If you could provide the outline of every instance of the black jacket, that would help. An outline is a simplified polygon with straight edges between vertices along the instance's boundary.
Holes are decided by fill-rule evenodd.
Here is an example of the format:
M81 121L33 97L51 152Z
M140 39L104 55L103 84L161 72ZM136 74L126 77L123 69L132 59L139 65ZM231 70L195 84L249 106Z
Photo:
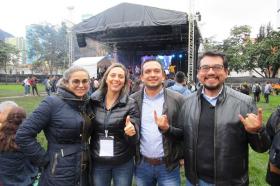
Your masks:
M137 106L134 100L130 98L126 95L120 96L120 97L110 110L106 110L105 103L105 95L102 95L101 91L98 90L92 94L90 104L92 109L95 116L92 121L93 126L93 130L91 138L91 150L93 157L94 163L100 163L110 165L119 165L126 162L132 158L133 158L135 150L135 145L139 139L139 131L138 133L139 125L139 111ZM108 130L108 136L114 136L114 145L113 149L114 155L113 157L99 157L100 143L99 139L105 136L105 129ZM126 135L124 131L126 118L129 114L131 122L134 126L136 130L136 134L130 137Z
M27 157L28 156L35 163L43 168L39 184L46 186L61 185L74 186L81 185L80 179L81 175L81 155L83 148L81 141L81 137L80 133L84 120L81 113L85 100L78 99L71 93L63 89L58 89L59 97L55 95L46 97L37 108L23 123L19 128L16 135L16 142ZM43 130L48 142L47 153L36 139L37 134Z
M269 146L269 140L265 130L261 130L261 132L257 134L251 134L246 131L238 116L240 113L244 118L247 113L257 113L257 108L251 97L236 91L224 85L223 92L219 95L215 109L214 138L214 184L217 186L235 186L237 185L241 186L249 184L248 170L248 143L252 148L252 149L258 152L263 152L267 150ZM196 164L199 159L197 159L198 126L199 122L201 107L201 89L187 97L186 101L182 108L179 119L183 121L184 137L184 148L185 170L185 175L192 184L198 183L197 168Z
M279 159L280 155L279 149L280 145L280 106L279 106L276 111L273 112L270 116L267 122L266 127L267 132L269 135L271 140L271 144L269 156L269 163L275 164L274 165L279 167L279 163L280 163ZM269 165L268 166L266 180L271 186L280 185L280 175L272 172L270 172ZM276 162L271 162L271 161L275 161Z
M172 170L178 166L179 164L179 159L183 158L182 152L183 152L181 139L182 139L183 134L183 130L179 128L178 128L180 120L178 116L179 116L179 112L181 107L184 102L184 97L180 94L174 91L164 88L164 101L162 114L166 114L169 122L170 127L169 130L162 135L163 139L163 143L165 163L168 169L168 170ZM137 103L141 114L143 100L144 90L143 88L142 90L135 93L131 95L131 98L135 99ZM141 159L140 148L140 140L136 147L136 163L140 163ZM141 129L140 131L140 137L141 135Z

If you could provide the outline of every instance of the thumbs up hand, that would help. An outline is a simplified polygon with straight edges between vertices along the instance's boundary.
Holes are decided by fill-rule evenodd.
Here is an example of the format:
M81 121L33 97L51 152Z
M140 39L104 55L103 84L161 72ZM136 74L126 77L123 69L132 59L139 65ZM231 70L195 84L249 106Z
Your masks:
M155 110L154 112L154 117L155 121L159 128L165 132L169 129L169 125L167 116L165 115L157 116L157 114Z
M256 115L252 113L248 113L246 118L245 118L241 115L239 115L240 120L243 124L246 131L250 133L256 133L261 129L262 125L262 110L260 107L258 110L258 115Z
M126 135L130 136L134 136L136 133L134 125L130 122L130 116L127 116L126 119L125 126L124 130Z

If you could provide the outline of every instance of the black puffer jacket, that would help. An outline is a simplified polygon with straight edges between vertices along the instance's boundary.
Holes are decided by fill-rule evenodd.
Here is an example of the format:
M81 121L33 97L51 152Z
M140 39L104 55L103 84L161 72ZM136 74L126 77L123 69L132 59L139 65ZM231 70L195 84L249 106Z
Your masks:
M95 116L92 121L93 127L93 132L91 138L91 149L93 157L95 163L101 163L104 165L119 165L126 162L131 159L134 155L135 149L135 145L139 139L139 111L137 106L134 100L130 98L126 95L121 96L113 107L109 110L105 110L105 100L104 102L105 95L102 95L99 90L92 94L91 99L91 105L93 112ZM105 136L105 129L108 130L108 136L114 136L114 145L113 149L114 155L113 157L100 157L99 154L100 146L99 139ZM130 137L126 135L124 131L126 118L129 114L131 122L135 127L136 131L136 135Z
M23 123L19 128L16 135L16 142L27 157L28 156L35 163L44 168L40 180L40 185L49 186L74 186L81 185L80 179L81 173L81 164L80 164L82 148L80 132L85 119L81 115L81 108L83 107L85 100L78 99L71 93L63 89L58 89L59 97L54 95L45 98L38 107ZM48 142L47 153L36 139L37 134L43 130Z

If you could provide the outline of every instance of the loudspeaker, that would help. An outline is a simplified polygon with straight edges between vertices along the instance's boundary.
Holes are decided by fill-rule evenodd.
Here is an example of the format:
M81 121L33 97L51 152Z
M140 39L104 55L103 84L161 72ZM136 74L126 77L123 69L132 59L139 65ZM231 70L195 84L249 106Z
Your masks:
M79 34L75 35L77 36L77 42L79 47L82 48L87 46L86 40L84 34Z

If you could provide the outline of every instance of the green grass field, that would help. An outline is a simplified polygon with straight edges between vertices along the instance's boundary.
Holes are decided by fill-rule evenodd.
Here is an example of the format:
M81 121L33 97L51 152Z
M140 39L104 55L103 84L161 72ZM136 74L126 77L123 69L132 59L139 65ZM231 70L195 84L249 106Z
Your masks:
M27 112L30 113L35 109L44 97L43 96L37 97L39 96L27 96L15 98L4 98L2 97L18 96L23 95L23 86L14 84L12 85L6 85L0 84L0 102L6 100L11 100L15 101L19 105L26 109ZM265 181L266 168L268 159L268 153L264 153L260 154L255 152L250 149L249 156L249 167L250 181L250 185L255 186L262 186L267 185ZM280 105L280 96L270 96L270 104L265 104L262 96L260 103L258 103L258 107L263 108L264 122L266 122L271 113L275 110L278 105ZM46 147L46 141L42 132L38 135L38 139L43 146ZM185 185L185 180L183 168L181 172L182 178L182 185ZM41 85L37 88L39 88L39 92L42 92L45 88Z

